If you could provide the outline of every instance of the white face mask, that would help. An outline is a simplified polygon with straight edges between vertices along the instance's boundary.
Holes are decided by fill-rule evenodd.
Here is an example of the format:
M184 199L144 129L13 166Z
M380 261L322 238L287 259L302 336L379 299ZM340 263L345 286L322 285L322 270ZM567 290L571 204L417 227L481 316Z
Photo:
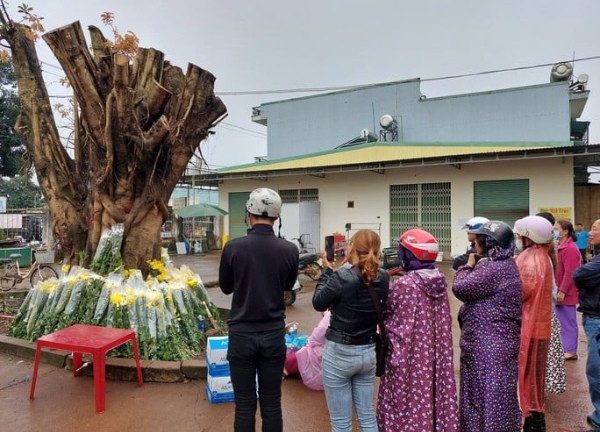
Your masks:
M515 241L515 247L516 251L521 252L522 252L524 247L523 242L521 238L517 238Z

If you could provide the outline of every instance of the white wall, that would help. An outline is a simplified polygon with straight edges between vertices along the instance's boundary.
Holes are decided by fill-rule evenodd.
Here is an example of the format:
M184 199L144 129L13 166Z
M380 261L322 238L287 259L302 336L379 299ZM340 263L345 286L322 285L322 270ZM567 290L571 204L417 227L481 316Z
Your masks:
M473 216L473 182L481 180L522 179L529 179L530 189L530 213L536 213L540 207L571 207L574 211L573 165L570 157L563 158L539 159L463 164L460 169L447 165L413 168L387 169L383 175L368 171L351 173L329 174L323 178L304 176L296 176L272 178L265 182L259 182L252 180L227 180L221 185L219 202L223 204L228 203L228 193L251 190L260 186L268 187L275 190L288 189L318 188L321 207L320 233L322 237L335 232L345 233L346 222L370 224L356 227L375 229L380 222L382 247L387 247L391 244L390 233L390 206L389 185L424 183L451 182L452 192L452 223L451 254L461 253L468 247L465 232L461 229L463 222ZM354 201L354 208L347 208L348 201ZM224 220L225 233L228 233L228 220Z

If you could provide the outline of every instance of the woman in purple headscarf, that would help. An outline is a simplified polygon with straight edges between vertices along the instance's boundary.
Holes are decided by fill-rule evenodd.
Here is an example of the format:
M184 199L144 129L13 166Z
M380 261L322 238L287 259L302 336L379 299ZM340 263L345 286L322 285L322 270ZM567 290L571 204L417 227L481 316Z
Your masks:
M447 292L447 282L444 274L435 267L435 261L438 254L438 241L429 233L418 228L407 231L400 237L399 256L406 274L394 282L390 289L384 313L386 334L390 343L390 349L386 361L385 372L380 381L377 411L378 426L380 431L438 431L453 432L458 430L458 416L453 361L452 335L451 330L452 322Z
M458 268L454 279L453 292L463 303L458 318L461 329L460 384L459 411L461 432L516 432L521 430L521 413L517 396L518 368L522 306L522 287L518 269L514 260L514 236L512 228L500 221L489 221L477 229L467 231L476 235L477 254L471 254L466 264Z

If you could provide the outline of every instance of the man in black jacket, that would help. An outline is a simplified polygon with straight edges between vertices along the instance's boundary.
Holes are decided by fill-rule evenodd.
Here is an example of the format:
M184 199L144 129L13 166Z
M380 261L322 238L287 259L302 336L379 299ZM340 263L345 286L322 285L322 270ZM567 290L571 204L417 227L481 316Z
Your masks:
M452 266L454 270L458 270L459 267L466 264L469 258L472 253L476 253L475 242L476 235L467 233L469 244L466 253L455 257ZM477 216L472 218L464 225L462 229L467 230L472 230L477 229L483 225L484 223L489 222L489 219L482 217Z
M234 431L255 432L255 416L257 404L257 380L263 431L282 431L283 427L281 404L281 382L286 353L285 336L285 319L284 290L292 290L297 277L299 252L294 244L275 236L273 226L281 212L281 197L274 191L267 188L260 188L252 191L246 204L247 216L251 227L245 237L233 239L226 243L222 253L219 271L219 282L221 290L226 294L233 294L230 317L228 321L229 333L228 358L236 406L235 410Z
M600 345L600 255L596 253L594 258L590 261L577 269L572 275L579 292L579 304L578 311L583 314L582 321L588 343L588 356L586 368L586 373L589 385L589 391L594 410L592 414L588 416L587 421L593 427L587 432L600 432L600 355L599 351ZM600 249L600 218L593 223L589 235L589 241L596 252Z

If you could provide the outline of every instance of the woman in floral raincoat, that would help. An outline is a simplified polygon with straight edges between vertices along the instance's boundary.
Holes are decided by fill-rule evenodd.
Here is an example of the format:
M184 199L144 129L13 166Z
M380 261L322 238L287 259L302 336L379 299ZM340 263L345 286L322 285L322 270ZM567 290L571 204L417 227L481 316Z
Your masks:
M463 303L458 317L461 330L460 381L459 411L460 430L464 432L516 432L521 430L521 415L517 395L518 368L522 299L521 279L514 258L514 233L508 225L500 221L489 221L477 229L468 231L477 235L476 239L477 255L472 253L466 265L459 267L454 278L453 292Z
M429 233L419 229L412 229L401 235L398 255L407 274L401 277L391 286L385 310L385 330L391 346L386 362L385 372L380 381L377 414L379 430L388 432L397 431L423 432L435 431L454 432L458 430L458 419L451 330L452 322L447 292L447 282L445 276L434 266L438 251L438 241Z

